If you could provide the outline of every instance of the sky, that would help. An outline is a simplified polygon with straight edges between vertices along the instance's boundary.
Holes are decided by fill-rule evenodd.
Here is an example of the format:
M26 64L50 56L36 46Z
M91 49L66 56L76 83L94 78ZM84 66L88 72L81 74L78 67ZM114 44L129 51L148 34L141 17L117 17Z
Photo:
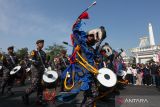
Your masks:
M52 43L62 44L63 41L66 41L70 43L70 34L72 33L71 28L74 22L81 12L87 8L94 0L0 0L0 47L4 51L6 51L7 47L13 45L17 49L27 47L29 48L29 50L35 49L35 44L36 40L41 39L45 39L45 47L54 44ZM139 44L139 38L144 36L148 36L148 26L149 22L152 23L155 39L156 44L160 44L160 5L160 0L96 0L97 2L96 6L95 6L88 11L90 18L89 20L85 20L85 25L81 28L86 31L92 29L102 26L106 27L107 33L107 37L104 42L108 42L114 49L124 48L127 52L131 48L137 47ZM71 47L66 48L70 51Z

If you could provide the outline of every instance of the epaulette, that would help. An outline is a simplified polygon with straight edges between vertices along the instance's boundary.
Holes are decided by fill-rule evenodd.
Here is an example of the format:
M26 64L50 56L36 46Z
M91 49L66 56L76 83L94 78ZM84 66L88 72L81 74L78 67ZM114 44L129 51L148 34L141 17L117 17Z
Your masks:
M3 54L0 58L1 62L2 61L4 57Z
M36 51L34 49L31 53L31 56L35 56L36 55Z

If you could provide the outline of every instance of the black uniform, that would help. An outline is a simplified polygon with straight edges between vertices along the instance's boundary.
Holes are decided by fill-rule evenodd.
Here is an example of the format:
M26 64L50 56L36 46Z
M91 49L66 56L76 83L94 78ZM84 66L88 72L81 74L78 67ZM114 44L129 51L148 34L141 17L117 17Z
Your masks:
M33 62L31 66L32 78L32 83L30 87L30 88L27 89L24 96L23 95L23 100L25 104L28 104L29 103L28 99L29 95L36 91L37 91L37 95L38 99L37 101L41 103L42 101L43 92L42 79L43 73L44 75L45 68L46 64L45 66L46 58L46 53L42 50L39 51L35 50L33 51L32 51L31 55L32 59L32 63Z
M18 64L18 60L15 54L9 54L9 53L3 56L3 74L1 86L2 90L1 92L3 95L6 85L7 87L7 91L8 93L12 93L13 94L11 91L11 89L13 86L14 81L15 77L15 75L10 75L10 71Z

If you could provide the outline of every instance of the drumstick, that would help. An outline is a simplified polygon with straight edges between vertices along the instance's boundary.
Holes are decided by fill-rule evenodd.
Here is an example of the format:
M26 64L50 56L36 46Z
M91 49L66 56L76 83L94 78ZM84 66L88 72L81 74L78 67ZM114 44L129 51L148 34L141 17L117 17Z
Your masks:
M87 7L88 8L81 13L82 14L87 11L92 7L95 5L96 5L96 1L94 1L91 5ZM79 20L80 15L78 18Z
M63 41L65 42L62 43L68 46L73 47L72 45L67 42Z

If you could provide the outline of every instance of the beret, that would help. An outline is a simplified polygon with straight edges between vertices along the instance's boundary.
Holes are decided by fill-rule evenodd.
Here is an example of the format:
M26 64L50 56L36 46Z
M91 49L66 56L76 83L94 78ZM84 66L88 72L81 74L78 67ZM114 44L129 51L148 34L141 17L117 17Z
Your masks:
M11 46L7 48L8 50L11 49L13 50L14 48L14 46Z
M36 44L40 43L44 43L44 40L38 40L37 39Z

